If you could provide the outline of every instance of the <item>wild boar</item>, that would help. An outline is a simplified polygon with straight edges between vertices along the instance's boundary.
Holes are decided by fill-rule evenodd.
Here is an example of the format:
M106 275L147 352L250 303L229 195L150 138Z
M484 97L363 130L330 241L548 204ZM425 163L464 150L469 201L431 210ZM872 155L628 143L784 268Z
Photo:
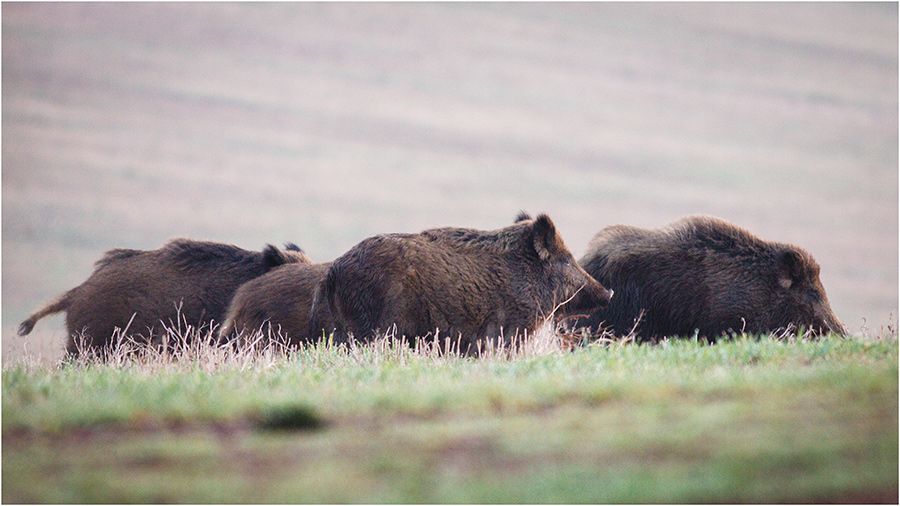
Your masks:
M583 312L591 314L609 303L612 294L579 266L567 248L550 218L542 213L535 219L522 215L513 226L489 231L460 228L438 228L415 234L384 234L365 239L333 262L314 297L310 329L328 327L318 317L324 303L334 322L336 339L340 341L350 335L361 340L396 329L395 335L411 338L439 335L459 343L460 352L475 353L479 340L513 336L523 331L532 332L552 314L561 315Z
M577 326L595 329L602 323L616 334L627 334L641 315L635 330L638 338L644 340L672 336L691 336L696 333L711 340L728 332L766 333L785 328L789 325L803 326L814 331L845 333L844 327L833 312L819 277L820 267L809 253L794 245L765 241L747 231L721 219L705 216L692 216L677 221L662 229L649 230L623 225L608 226L594 237L579 262L586 271L616 292L616 297L607 308L590 319L579 321Z
M66 348L70 356L79 352L75 336L83 337L84 351L94 351L110 346L116 328L121 333L140 336L148 340L160 334L164 325L178 327L180 323L198 326L220 321L235 290L244 282L264 274L274 267L289 263L310 263L309 258L294 245L288 245L285 252L269 244L262 252L248 251L233 245L176 238L157 250L115 249L107 252L96 264L93 274L82 284L66 292L21 323L18 335L28 335L38 320L47 315L66 310L66 322L69 338Z

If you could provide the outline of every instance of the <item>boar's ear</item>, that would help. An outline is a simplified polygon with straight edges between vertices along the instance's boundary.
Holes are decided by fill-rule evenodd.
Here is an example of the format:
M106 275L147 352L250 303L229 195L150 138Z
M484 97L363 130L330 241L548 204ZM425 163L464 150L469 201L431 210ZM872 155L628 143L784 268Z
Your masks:
M266 271L289 262L290 260L287 255L276 247L268 243L263 250L263 261Z
M518 223L531 220L532 218L526 211L522 210L521 210L515 218L514 223Z
M801 280L802 274L802 260L797 252L792 250L785 250L779 254L777 268L778 282L781 287L788 289Z
M554 224L550 218L544 214L540 214L534 221L532 227L532 236L534 249L542 261L547 261L555 255L559 254L563 247Z

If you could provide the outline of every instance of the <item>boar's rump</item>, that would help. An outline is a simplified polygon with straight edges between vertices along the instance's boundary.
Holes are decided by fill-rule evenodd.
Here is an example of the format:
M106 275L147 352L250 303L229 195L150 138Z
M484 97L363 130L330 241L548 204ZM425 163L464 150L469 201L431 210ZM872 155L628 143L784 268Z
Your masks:
M236 291L227 311L225 320L220 330L220 338L228 339L261 332L268 337L282 336L291 346L304 342L314 342L323 336L322 331L310 332L308 327L313 296L318 285L323 280L331 262L329 262L316 264L287 264L276 268L265 274L245 283ZM320 316L326 323L331 318Z

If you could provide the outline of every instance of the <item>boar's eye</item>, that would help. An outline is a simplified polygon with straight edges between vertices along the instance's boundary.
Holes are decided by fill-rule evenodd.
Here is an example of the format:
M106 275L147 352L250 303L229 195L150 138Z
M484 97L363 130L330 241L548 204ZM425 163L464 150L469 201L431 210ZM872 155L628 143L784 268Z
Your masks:
M805 298L809 301L813 302L817 302L821 299L819 294L818 291L814 290L815 289L810 289L805 292Z

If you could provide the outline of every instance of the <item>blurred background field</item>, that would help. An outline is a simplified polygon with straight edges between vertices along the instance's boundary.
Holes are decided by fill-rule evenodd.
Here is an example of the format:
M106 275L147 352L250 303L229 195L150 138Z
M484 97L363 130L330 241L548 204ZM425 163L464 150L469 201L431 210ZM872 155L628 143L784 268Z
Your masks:
M154 248L179 235L229 242L254 250L269 242L297 241L317 260L330 260L370 234L448 226L505 227L519 209L550 213L577 257L597 230L616 222L656 228L686 214L709 213L731 220L768 239L797 243L817 256L833 308L854 332L887 324L898 305L898 89L897 4L74 4L3 4L2 9L2 340L4 362L28 350L53 359L61 355L65 332L61 315L42 321L27 339L15 337L14 327L36 306L84 280L103 251L115 247Z

